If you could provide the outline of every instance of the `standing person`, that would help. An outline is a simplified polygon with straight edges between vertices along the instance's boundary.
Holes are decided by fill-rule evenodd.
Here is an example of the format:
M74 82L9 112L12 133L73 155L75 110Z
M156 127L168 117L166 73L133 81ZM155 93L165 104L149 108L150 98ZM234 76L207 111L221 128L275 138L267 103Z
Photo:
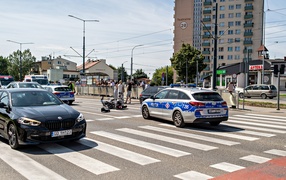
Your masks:
M232 94L234 91L234 83L233 82L229 82L227 88L228 92L232 95Z
M124 100L124 91L125 91L123 83L122 85L122 80L120 80L118 86L118 99L119 97Z
M114 99L117 100L118 96L118 84L117 81L113 87L114 89Z
M75 94L75 87L72 81L69 81L68 86Z
M131 103L131 98L132 86L132 82L129 80L127 84L127 95L125 103L127 104L127 101L130 105ZM129 103L128 101L129 99Z
M144 91L145 88L145 84L143 79L140 84L140 85L143 89Z

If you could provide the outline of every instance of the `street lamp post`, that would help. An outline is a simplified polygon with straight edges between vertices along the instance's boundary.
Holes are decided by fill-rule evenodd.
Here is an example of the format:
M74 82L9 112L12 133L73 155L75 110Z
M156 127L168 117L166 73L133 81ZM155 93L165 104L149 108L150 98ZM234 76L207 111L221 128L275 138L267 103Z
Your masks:
M136 47L143 46L142 44L138 45L137 45L132 48L131 55L131 74L130 75L131 79L130 80L132 81L133 65L133 51Z
M122 82L124 82L123 69L123 64L127 62L128 61L124 61L122 64L121 69L121 78Z
M68 15L68 16L79 20L83 22L83 57L82 55L83 59L83 65L82 74L85 75L85 22L99 22L99 20L85 20L72 15Z
M16 42L18 41L6 40L9 42L15 43L20 45L20 61L19 59L20 65L20 74L19 79L21 82L22 78L22 45L25 44L35 44L31 42L26 43Z

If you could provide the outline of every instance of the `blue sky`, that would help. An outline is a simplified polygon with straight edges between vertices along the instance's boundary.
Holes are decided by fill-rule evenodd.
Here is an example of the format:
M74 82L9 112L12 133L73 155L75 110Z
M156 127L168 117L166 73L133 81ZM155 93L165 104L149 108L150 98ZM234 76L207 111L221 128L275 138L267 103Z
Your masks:
M143 69L150 77L156 68L162 67L170 64L169 60L173 52L173 30L174 0L126 0L122 1L116 0L0 0L1 4L0 9L0 55L6 56L19 49L20 45L6 41L9 40L15 41L23 43L32 42L35 44L23 44L22 50L29 48L38 61L43 56L51 55L56 57L61 56L82 65L82 59L73 49L82 55L83 31L83 22L68 16L69 14L86 20L93 19L99 20L99 22L85 22L86 28L85 34L86 40L86 55L93 51L89 56L91 58L106 59L108 64L118 67L123 63L128 73L130 73L130 67L131 51L134 46L142 44L144 46L136 47L133 52L133 69ZM265 31L265 44L269 51L271 58L283 58L286 54L284 47L286 44L286 31L284 31L286 24L286 0L265 0L266 20Z

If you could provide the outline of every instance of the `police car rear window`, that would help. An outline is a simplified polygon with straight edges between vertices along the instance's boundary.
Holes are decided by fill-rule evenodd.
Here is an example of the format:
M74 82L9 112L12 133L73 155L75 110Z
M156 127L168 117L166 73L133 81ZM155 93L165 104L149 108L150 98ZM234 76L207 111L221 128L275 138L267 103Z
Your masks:
M56 90L54 91L71 91L69 87L58 87L54 89Z
M193 96L195 100L200 101L221 101L223 100L221 96L217 93L213 92L206 92L204 93L196 93L191 96Z

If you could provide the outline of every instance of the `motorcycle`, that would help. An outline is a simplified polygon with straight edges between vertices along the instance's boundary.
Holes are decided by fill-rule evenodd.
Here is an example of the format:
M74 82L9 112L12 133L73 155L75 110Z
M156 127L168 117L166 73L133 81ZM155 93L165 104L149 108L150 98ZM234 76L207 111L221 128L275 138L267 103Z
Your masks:
M101 102L103 106L101 109L101 112L110 112L110 109L123 109L127 108L127 105L124 105L124 103L123 99L119 96L119 98L117 100L113 98L108 100L104 100L104 96L101 97Z

